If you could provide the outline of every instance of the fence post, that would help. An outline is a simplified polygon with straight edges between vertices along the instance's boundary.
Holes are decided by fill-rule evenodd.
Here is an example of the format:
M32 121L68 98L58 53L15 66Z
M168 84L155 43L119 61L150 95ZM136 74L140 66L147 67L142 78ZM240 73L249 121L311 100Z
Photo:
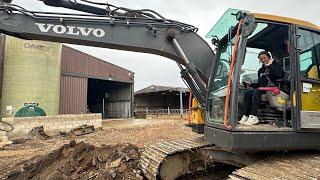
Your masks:
M170 108L168 106L168 115L170 115Z

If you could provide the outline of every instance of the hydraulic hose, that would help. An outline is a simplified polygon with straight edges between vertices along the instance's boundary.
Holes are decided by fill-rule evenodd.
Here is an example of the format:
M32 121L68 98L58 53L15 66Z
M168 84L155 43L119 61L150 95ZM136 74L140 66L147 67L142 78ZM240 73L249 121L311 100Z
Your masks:
M4 129L0 128L0 131L9 132L13 131L14 128L13 127L11 124L0 120L0 124L4 124L4 126L8 126L9 128L9 130L5 128Z

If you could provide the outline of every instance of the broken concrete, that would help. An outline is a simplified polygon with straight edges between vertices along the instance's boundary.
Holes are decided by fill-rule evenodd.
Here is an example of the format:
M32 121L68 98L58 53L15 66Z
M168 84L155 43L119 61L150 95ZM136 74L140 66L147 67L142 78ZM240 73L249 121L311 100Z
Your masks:
M9 140L6 134L6 132L2 131L0 131L0 148L2 148L8 145L12 144L12 141Z

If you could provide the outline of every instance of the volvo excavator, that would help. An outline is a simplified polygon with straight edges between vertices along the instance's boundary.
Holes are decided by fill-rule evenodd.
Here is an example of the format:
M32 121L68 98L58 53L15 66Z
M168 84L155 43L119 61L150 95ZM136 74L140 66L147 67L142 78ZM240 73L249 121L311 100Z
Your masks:
M191 25L168 19L153 10L145 9L136 10L116 6L106 3L98 3L85 0L42 0L46 5L71 9L82 12L77 14L73 13L36 12L28 10L13 4L8 0L2 0L0 7L0 32L5 34L24 39L50 41L100 47L155 54L166 57L175 61L181 70L181 76L197 99L201 112L200 120L196 121L196 127L203 129L203 138L199 138L157 143L145 148L140 161L140 167L146 178L151 179L174 179L185 174L219 164L231 164L239 169L228 175L230 179L320 179L320 174L320 53L320 27L311 23L295 19L231 9L226 12L213 27L207 35L215 46L215 51L210 47L208 43L197 34L197 28ZM244 93L246 89L244 82L257 82L257 70L262 66L258 63L257 56L261 50L269 51L285 72L285 76L272 86L259 88L267 93L260 97L262 101L258 116L260 121L258 125L251 126L241 125L237 123L243 113L242 108Z

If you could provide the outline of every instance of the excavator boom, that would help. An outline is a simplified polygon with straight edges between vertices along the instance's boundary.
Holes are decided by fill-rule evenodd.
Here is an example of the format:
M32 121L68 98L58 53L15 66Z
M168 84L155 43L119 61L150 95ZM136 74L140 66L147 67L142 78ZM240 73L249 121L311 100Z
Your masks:
M80 4L73 4L69 1L61 0L44 1L46 4L65 7L72 7L72 9L81 11L85 8L87 13L94 12L98 12L95 14L78 14L56 13L33 12L12 4L3 3L0 7L0 32L9 35L25 39L40 40L66 43L100 47L160 55L176 61L181 70L181 75L191 90L204 107L207 93L206 86L210 73L214 56L214 53L210 47L200 36L196 34L197 29L190 25L171 20L165 19L160 15L150 10L143 10L135 11L124 8L116 8L113 10L105 10L105 15L101 15L102 9L91 5L91 11L88 5ZM118 12L118 9L126 12L124 13Z

